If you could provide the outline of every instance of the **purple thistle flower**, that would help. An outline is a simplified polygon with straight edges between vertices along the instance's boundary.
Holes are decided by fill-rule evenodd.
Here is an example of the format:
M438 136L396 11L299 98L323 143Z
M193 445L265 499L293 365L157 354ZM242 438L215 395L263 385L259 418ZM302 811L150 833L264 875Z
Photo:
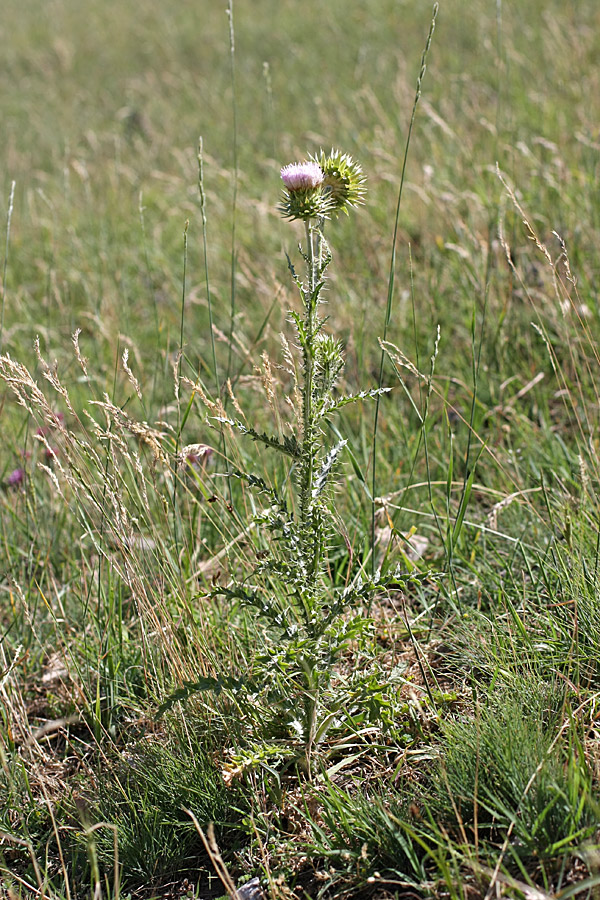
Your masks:
M287 190L291 192L300 191L308 191L313 190L320 186L323 182L324 176L320 166L314 162L303 162L301 163L294 163L287 165L281 169L281 177Z
M207 445L191 445L191 449L185 448L189 450L186 455L187 462L192 466L198 466L207 463L210 459L213 453L213 448Z
M192 444L184 446L177 458L179 468L184 469L188 466L198 469L204 468L209 462L214 452L213 448L204 444Z
M7 486L12 487L16 487L22 484L25 478L25 470L22 468L17 468L10 473L7 477L6 482Z

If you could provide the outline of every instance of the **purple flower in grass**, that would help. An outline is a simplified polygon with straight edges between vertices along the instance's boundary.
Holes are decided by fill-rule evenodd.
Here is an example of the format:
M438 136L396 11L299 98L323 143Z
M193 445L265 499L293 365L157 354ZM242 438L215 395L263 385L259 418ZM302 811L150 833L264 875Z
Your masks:
M178 456L178 468L185 469L188 465L193 469L201 469L206 467L210 460L214 452L213 448L204 444L189 444L182 449Z
M8 475L6 479L6 485L9 487L17 487L21 485L24 481L25 477L25 470L22 468L17 468Z
M316 189L323 183L324 177L321 167L315 162L309 161L310 162L294 163L284 166L281 170L281 177L285 186L290 192L301 191L310 191Z
M186 458L189 465L197 467L207 464L211 458L213 453L213 448L207 445L195 444L183 449L185 454L187 449Z
M280 174L285 188L282 200L279 209L284 217L290 219L300 219L305 221L327 217L331 204L329 197L323 192L324 174L319 164L314 161L303 161L289 164L283 167Z

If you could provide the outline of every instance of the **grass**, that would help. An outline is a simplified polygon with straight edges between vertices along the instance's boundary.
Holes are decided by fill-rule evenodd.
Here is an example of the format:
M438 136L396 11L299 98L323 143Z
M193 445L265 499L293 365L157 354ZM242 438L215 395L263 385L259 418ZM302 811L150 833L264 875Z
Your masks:
M2 298L0 578L0 894L8 897L219 897L257 877L267 897L481 898L593 896L598 881L599 499L598 429L599 11L594 2L441 3L411 137L394 249L394 290L390 293L390 259L403 156L431 9L427 5L387 0L293 5L270 0L232 5L233 51L226 4L77 4L69 0L29 6L6 0L2 18L0 194L7 230ZM367 204L327 228L333 256L327 287L326 327L346 345L342 395L377 388L384 332L384 387L375 426L377 461L373 487L374 403L346 405L328 427L327 440L348 439L332 494L324 576L331 599L381 567L397 580L357 595L317 653L324 715L308 766L298 701L307 691L300 644L285 644L273 611L288 609L289 582L264 562L291 556L286 536L272 526L275 492L295 514L291 464L214 420L225 411L260 432L289 437L295 347L287 311L299 308L287 266L303 230L278 216L280 166L335 145L354 156L367 174ZM252 573L270 614L260 615L244 593ZM198 190L197 137L202 136L202 194ZM256 480L222 476L238 470Z

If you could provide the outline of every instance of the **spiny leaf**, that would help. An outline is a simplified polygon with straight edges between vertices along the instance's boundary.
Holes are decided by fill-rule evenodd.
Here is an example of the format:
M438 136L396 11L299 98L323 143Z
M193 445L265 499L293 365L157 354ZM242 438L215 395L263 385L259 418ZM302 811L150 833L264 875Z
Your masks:
M175 703L186 700L195 693L210 691L218 695L225 689L230 690L240 690L248 685L248 679L240 678L224 675L220 675L216 677L206 676L194 682L188 681L184 681L182 686L170 694L161 705L158 710L155 717L157 719L161 717L167 711L173 707Z
M347 443L347 439L343 439L332 448L325 459L321 468L315 478L312 494L313 499L319 497L326 485L330 473L337 460L340 453Z
M247 483L249 487L255 488L260 493L267 494L281 509L286 509L285 505L278 495L265 481L262 477L254 475L251 473L246 473L239 470L234 470L230 473L230 477L237 478Z
M328 413L339 409L349 404L357 401L375 398L392 390L389 386L384 388L375 388L368 390L362 391L356 394L340 398L334 401L332 401L324 408L323 413Z
M286 257L289 269L292 279L299 288L301 290L303 290L302 282L301 281L295 270L295 268L288 254L286 253Z
M216 421L229 425L235 428L242 434L249 436L253 441L261 443L284 454L296 459L300 458L300 449L297 440L293 437L284 437L281 441L278 439L265 433L260 433L253 429L248 427L238 420L233 420L226 417L215 417Z
M235 585L231 588L223 587L214 588L213 596L220 595L230 599L236 599L244 605L252 608L278 628L285 628L288 624L287 620L291 610L290 606L283 608L276 597L264 591L247 591L240 585Z

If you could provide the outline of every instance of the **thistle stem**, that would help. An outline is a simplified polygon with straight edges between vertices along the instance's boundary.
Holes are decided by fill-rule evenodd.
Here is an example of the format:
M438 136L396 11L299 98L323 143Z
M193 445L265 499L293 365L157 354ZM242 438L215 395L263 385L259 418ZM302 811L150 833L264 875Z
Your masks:
M305 550L308 564L309 550L307 540L310 529L309 521L311 509L314 472L315 438L314 403L314 342L316 327L316 291L318 275L321 238L319 231L307 219L305 223L308 265L308 285L304 293L304 324L305 334L302 348L303 354L303 429L301 455L302 465L300 500L300 522L304 537ZM308 565L309 572L313 570L314 566Z
M317 312L317 287L321 269L322 235L319 227L305 220L308 285L303 291L304 307L304 337L302 345L304 379L302 388L303 398L303 428L301 453L300 502L299 513L302 545L307 578L304 601L307 628L310 634L314 629L314 597L319 559L319 540L315 530L315 522L312 514L314 473L316 457L316 428L314 398L314 342L318 325ZM307 770L310 778L310 759L315 740L319 694L319 689L313 663L304 663L306 688L305 710L306 756Z

